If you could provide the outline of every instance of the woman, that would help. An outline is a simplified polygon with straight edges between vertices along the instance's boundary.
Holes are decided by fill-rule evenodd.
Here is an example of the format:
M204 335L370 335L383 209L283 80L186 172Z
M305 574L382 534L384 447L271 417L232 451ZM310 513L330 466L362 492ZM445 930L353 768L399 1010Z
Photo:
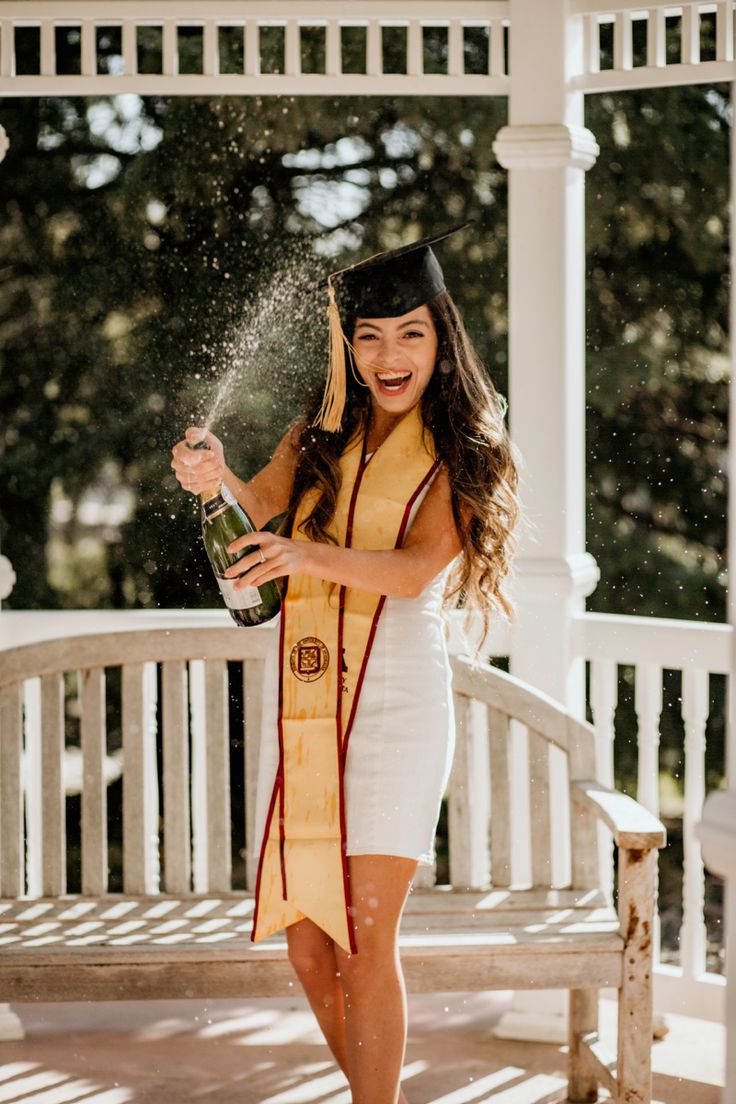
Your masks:
M174 449L172 466L183 487L196 493L224 480L259 528L286 510L280 533L258 532L232 544L232 553L256 546L228 571L243 587L286 578L278 651L267 673L256 816L259 862L253 940L285 927L289 956L336 1060L349 1078L354 1104L406 1104L399 1082L406 1041L406 996L398 953L399 922L419 862L432 864L437 821L451 766L454 740L450 671L440 607L461 593L472 608L514 613L501 588L516 543L511 533L519 517L517 455L504 427L505 404L481 368L430 246L454 229L378 256L329 277L331 356L326 392L285 435L267 466L246 484L226 467L221 442L208 433L209 452L188 449L203 433L194 426Z

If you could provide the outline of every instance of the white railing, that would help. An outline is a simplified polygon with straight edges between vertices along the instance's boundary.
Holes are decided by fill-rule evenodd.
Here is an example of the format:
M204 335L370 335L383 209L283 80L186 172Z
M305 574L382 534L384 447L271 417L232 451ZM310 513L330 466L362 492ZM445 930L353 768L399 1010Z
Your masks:
M0 95L113 95L121 93L180 95L506 95L510 92L509 37L511 30L510 4L505 0L380 0L352 4L349 15L340 0L272 0L267 11L257 0L209 0L206 6L187 0L172 5L169 0L64 0L0 0ZM570 52L570 89L592 92L732 80L736 78L734 55L734 0L641 3L636 0L571 0L570 19L580 23L580 50ZM703 48L712 24L709 53Z
M206 5L187 0L172 5L169 0L119 0L102 4L89 0L0 2L0 95L111 94L132 90L138 94L271 94L362 95L366 94L489 95L508 93L506 34L509 6L506 0L464 0L450 5L439 0L379 0L348 6L336 0L286 0L266 6L254 0L209 0ZM57 61L57 36L72 36L63 49L74 72L60 71ZM32 72L19 72L18 57L31 59ZM108 58L101 66L98 55L102 46ZM387 48L394 62L386 66ZM26 36L25 51L21 49L20 37ZM179 64L184 49L187 65Z
M726 694L730 688L732 626L725 624L585 612L572 617L572 653L590 662L590 706L598 738L602 781L613 780L614 715L618 705L619 667L628 667L637 725L637 800L659 817L659 739L665 669L681 675L680 712L684 730L683 859L682 922L679 934L680 966L661 962L659 952L659 927L655 930L656 998L660 1008L688 1010L688 1014L724 1019L724 978L707 971L704 908L705 874L699 845L694 829L701 816L705 793L706 724L709 718L710 675L726 676ZM725 728L728 711L726 697L721 720Z
M734 64L734 0L720 0L716 2L662 3L643 4L634 0L617 0L613 3L602 0L571 0L571 14L583 19L583 71L571 78L571 87L586 92L594 92L733 80L736 76ZM713 24L712 57L705 56L704 44L709 22ZM610 58L610 67L601 69L603 47ZM635 64L635 42L639 47L641 59Z
M707 972L704 914L704 870L694 826L701 814L705 784L704 763L710 675L728 676L731 630L729 625L584 612L571 621L571 652L590 661L590 704L597 735L600 780L609 783L613 781L614 716L618 705L619 666L630 667L638 734L638 777L636 798L652 812L659 815L658 779L659 718L663 707L663 671L673 670L682 672L681 712L684 726L683 905L679 966L659 960L659 932L655 930L655 1000L660 1011L687 1009L689 1014L711 1019L724 1019L724 977ZM218 628L231 623L223 610L194 611L60 612L0 612L0 649L70 635L151 628ZM27 881L30 892L39 891L41 872L40 821L40 784L28 787L26 811L28 828ZM26 689L26 744L29 778L40 778L41 692L36 684ZM191 688L193 767L197 776L197 757L204 754L202 743L205 722L201 714L203 694L193 670ZM195 842L204 838L207 826L199 823L205 802L194 779L192 794L195 887L205 852ZM491 634L486 643L487 653L501 657L509 654L509 632L503 627ZM450 648L455 654L466 649L462 614L454 614L451 623ZM157 795L152 792L145 797L149 817L155 819ZM476 812L486 810L488 794L477 794Z

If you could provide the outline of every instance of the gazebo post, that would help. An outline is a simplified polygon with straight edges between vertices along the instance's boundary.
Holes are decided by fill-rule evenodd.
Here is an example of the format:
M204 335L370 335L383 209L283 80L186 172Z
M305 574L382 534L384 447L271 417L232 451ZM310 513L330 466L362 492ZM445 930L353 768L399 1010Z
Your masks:
M516 561L518 623L512 636L510 663L512 673L554 696L580 717L585 717L585 666L571 648L571 614L584 610L584 599L595 587L600 574L594 559L585 549L585 301L584 174L599 152L593 133L584 128L584 93L569 90L569 77L583 70L583 19L569 14L567 0L511 0L509 115L492 146L500 163L509 170L509 400L512 434L522 453L528 477L522 472L521 499L537 531L528 538L524 532ZM499 1036L567 1042L566 1004L560 991L518 993L513 1006L502 1018L495 1032ZM550 777L553 808L566 809L568 798L562 774L553 762ZM512 859L515 880L529 871L529 850L520 839ZM570 855L559 852L552 855L553 876L562 885L569 876Z
M724 879L724 925L726 992L726 1063L725 1084L721 1097L723 1104L729 1104L736 1099L736 737L736 691L733 686L736 675L736 464L731 450L729 457L727 520L728 576L728 622L732 629L732 656L727 688L727 708L725 760L726 789L713 790L705 800L701 820L696 826L696 834L700 839L704 863L711 871ZM730 136L730 288L729 321L731 341L731 371L729 387L729 441L736 438L736 261L736 127L732 122ZM732 121L736 110L736 82L731 82Z
M0 1042L18 1040L24 1038L24 1032L22 1024L18 1016L13 1012L8 1004L0 1004ZM16 577L9 559L0 553L0 607L3 599L7 598L11 592L15 582ZM0 126L0 130L4 136L4 130ZM4 153L4 149L0 155L0 161Z

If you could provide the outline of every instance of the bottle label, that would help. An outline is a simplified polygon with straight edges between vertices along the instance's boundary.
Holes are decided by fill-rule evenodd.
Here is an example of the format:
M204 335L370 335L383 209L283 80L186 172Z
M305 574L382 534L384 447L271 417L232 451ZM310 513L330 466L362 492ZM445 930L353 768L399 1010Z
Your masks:
M236 579L216 576L218 585L228 608L237 610L250 609L259 606L262 601L258 587L235 588Z

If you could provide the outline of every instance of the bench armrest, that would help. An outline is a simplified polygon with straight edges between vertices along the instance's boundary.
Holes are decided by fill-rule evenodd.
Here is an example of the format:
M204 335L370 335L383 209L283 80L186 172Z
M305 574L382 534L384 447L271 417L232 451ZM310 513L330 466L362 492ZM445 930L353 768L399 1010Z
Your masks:
M666 843L666 831L664 825L652 814L634 799L595 780L571 780L571 800L580 804L606 823L611 830L617 847L627 850L647 850L664 847Z

